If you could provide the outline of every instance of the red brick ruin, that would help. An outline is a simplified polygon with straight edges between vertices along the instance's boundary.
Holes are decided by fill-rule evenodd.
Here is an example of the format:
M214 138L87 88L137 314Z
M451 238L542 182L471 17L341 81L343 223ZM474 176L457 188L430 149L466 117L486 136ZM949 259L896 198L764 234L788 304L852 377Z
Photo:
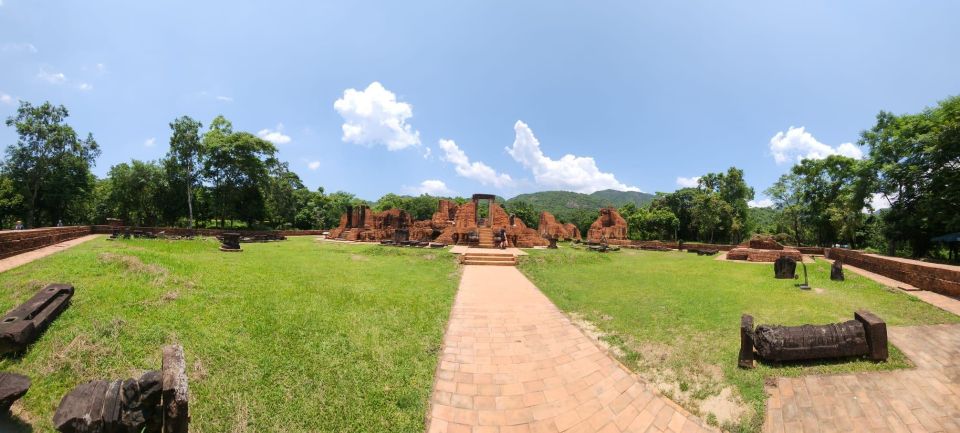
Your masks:
M355 241L411 240L437 243L493 247L493 239L499 235L501 229L505 230L509 245L522 248L528 248L536 246L545 246L549 243L535 230L527 227L520 218L510 215L499 205L495 203L495 195L475 194L470 202L460 205L448 200L439 200L437 210L430 220L415 221L404 211L395 208L382 212L371 212L368 206L354 206L341 216L340 225L329 232L328 238ZM488 205L487 217L481 217L478 211L480 203L485 201Z
M581 235L579 230L574 224L570 223L563 224L556 221L555 217L550 213L545 211L541 212L538 227L538 231L541 236L546 239L556 239L560 241L581 240Z
M615 208L609 207L600 209L600 215L591 225L588 231L587 237L587 241L593 243L599 243L620 244L629 243L627 236L628 227L626 221L618 212Z
M797 261L802 259L800 251L794 248L789 247L785 247L780 244L770 236L755 235L748 241L729 251L727 255L727 260L744 260L754 262L774 262L781 257L789 257Z

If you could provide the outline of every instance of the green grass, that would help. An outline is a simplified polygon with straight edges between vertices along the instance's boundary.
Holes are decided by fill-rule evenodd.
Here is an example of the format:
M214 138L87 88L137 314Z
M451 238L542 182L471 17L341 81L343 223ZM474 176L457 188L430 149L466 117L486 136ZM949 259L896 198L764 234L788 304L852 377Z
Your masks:
M851 320L856 309L870 309L892 326L960 322L960 318L895 290L888 289L850 272L843 283L829 280L829 265L823 260L808 266L811 286L820 290L803 291L794 287L795 280L774 280L772 265L730 262L678 252L623 251L604 255L576 249L537 250L521 261L521 268L553 302L573 316L585 319L588 326L595 326L624 363L691 410L709 420L713 418L704 406L706 400L715 400L723 388L734 397L730 399L746 410L724 426L731 431L759 432L763 419L765 403L764 381L769 377L885 370L910 367L909 360L891 344L891 359L883 364L860 360L779 366L761 364L751 371L736 368L739 345L739 318L744 312L753 315L757 324L817 324Z
M28 374L34 385L21 402L22 431L53 432L51 418L62 396L76 385L88 380L136 377L145 370L160 368L161 345L181 343L186 351L191 395L192 432L422 432L442 335L459 278L453 256L445 252L315 242L311 236L276 243L243 244L243 253L221 253L213 240L181 241L134 240L114 242L98 239L0 275L0 310L6 311L33 295L37 289L50 282L70 282L77 288L71 306L21 358L0 358L0 370Z

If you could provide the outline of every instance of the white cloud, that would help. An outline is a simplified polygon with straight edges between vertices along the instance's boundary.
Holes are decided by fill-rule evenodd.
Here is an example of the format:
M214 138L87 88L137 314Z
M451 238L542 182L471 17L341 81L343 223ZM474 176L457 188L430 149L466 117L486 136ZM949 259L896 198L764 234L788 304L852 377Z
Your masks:
M11 105L14 103L14 99L11 95L1 92L0 93L0 103Z
M144 146L147 147L154 147L156 143L156 141L155 137L153 137L146 139L144 142Z
M458 175L478 182L484 185L491 185L498 188L503 188L513 185L513 179L508 175L504 173L497 173L494 169L482 162L478 161L471 162L467 155L461 150L453 140L440 139L438 143L440 148L444 153L441 159L445 161L453 164Z
M5 43L0 46L0 52L6 52L10 53L17 52L22 52L37 53L38 51L34 45L30 43Z
M676 177L676 184L681 187L686 188L691 188L698 187L699 183L700 177Z
M278 124L275 130L263 129L257 132L257 136L263 139L271 142L275 144L286 144L292 141L290 136L286 135L282 132L284 128L283 123Z
M759 200L752 200L748 201L748 206L752 208L768 208L773 206L773 201L770 199L761 199Z
M823 159L831 155L841 155L861 160L863 154L862 150L853 143L843 143L836 147L831 146L818 141L803 127L796 128L791 126L786 133L781 131L770 139L770 150L777 164L781 164L793 160L799 161L803 159Z
M445 183L439 180L425 180L417 187L408 189L417 194L428 194L434 196L446 196L453 195L453 191L447 187Z
M320 166L321 165L320 161L316 160L312 161L309 161L307 165L310 170L317 170Z
M425 159L430 159L432 155L432 150L430 147L426 147L424 152L423 157Z
M235 100L231 97L227 96L221 96L216 96L215 99L219 101L226 102L232 102Z
M89 91L93 90L93 85L88 83L84 82L78 85L77 88L82 91Z
M49 72L44 69L41 69L37 76L39 78L52 84L63 84L66 80L66 76L61 72L53 73Z
M890 203L884 195L880 193L876 193L872 195L870 204L872 209L876 211L890 207ZM895 200L895 198L891 196L891 200Z
M342 141L368 146L383 144L389 150L394 151L420 145L419 133L406 121L413 116L411 104L398 102L395 94L385 88L378 82L373 82L366 89L361 91L351 88L344 91L343 97L334 102L334 109L344 118Z
M552 159L542 153L539 142L535 137L531 129L524 123L518 120L514 126L516 137L512 147L506 148L507 152L518 162L526 168L532 170L536 183L544 187L561 189L584 193L591 193L599 190L610 189L625 191L640 191L638 187L629 186L617 180L613 174L601 172L592 157L581 157L570 154L565 155L558 160Z

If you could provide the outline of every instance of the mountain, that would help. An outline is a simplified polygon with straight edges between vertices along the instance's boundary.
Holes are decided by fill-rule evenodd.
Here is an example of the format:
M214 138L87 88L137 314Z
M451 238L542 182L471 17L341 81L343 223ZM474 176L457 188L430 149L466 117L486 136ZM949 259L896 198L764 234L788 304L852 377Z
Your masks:
M525 202L538 212L547 211L554 215L561 222L572 222L579 226L588 225L597 217L599 208L610 206L618 208L628 203L632 203L638 206L644 206L651 202L655 195L639 192L629 191L603 190L588 194L565 191L546 191L519 195L507 200L507 205L519 202Z

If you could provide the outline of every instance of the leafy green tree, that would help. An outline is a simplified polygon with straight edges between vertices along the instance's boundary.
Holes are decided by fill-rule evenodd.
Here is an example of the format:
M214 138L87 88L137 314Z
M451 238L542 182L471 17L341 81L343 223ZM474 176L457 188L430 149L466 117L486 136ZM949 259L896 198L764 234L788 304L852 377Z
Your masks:
M10 228L15 222L15 215L20 212L23 200L14 183L9 177L0 175L0 227Z
M522 201L517 201L513 202L508 202L505 209L508 214L514 215L522 221L523 221L526 226L532 228L537 228L539 223L539 212L526 202Z
M247 132L233 132L231 123L220 115L212 121L209 129L203 138L204 167L203 171L205 178L212 182L211 193L212 203L221 227L224 227L226 218L243 220L249 226L253 226L256 221L262 221L266 213L262 189L268 181L269 173L268 169L277 149L269 142Z
M141 226L155 226L160 219L161 213L159 208L162 192L166 187L164 170L156 163L134 160L129 163L122 163L111 167L107 177L110 186L107 199L116 217L123 219L128 225Z
M73 201L85 200L92 191L93 186L90 168L100 153L99 146L90 134L84 139L80 139L72 127L64 122L69 115L68 110L63 105L55 106L48 102L35 106L25 101L21 101L16 115L6 118L6 125L15 128L19 136L18 143L7 148L3 171L23 198L23 204L27 223L33 227L45 223L51 225L64 218L76 219L80 216L67 214Z
M194 223L193 201L194 197L193 190L198 186L204 148L202 144L201 130L202 124L188 116L181 116L169 124L172 131L170 139L170 148L167 155L168 165L168 171L175 179L173 183L182 183L185 189L188 212L188 226L193 229Z
M307 204L303 197L296 195L297 191L304 190L309 191L304 185L298 175L290 171L287 163L271 160L269 166L269 177L265 185L266 209L269 219L275 227L280 228L293 226L300 207Z

